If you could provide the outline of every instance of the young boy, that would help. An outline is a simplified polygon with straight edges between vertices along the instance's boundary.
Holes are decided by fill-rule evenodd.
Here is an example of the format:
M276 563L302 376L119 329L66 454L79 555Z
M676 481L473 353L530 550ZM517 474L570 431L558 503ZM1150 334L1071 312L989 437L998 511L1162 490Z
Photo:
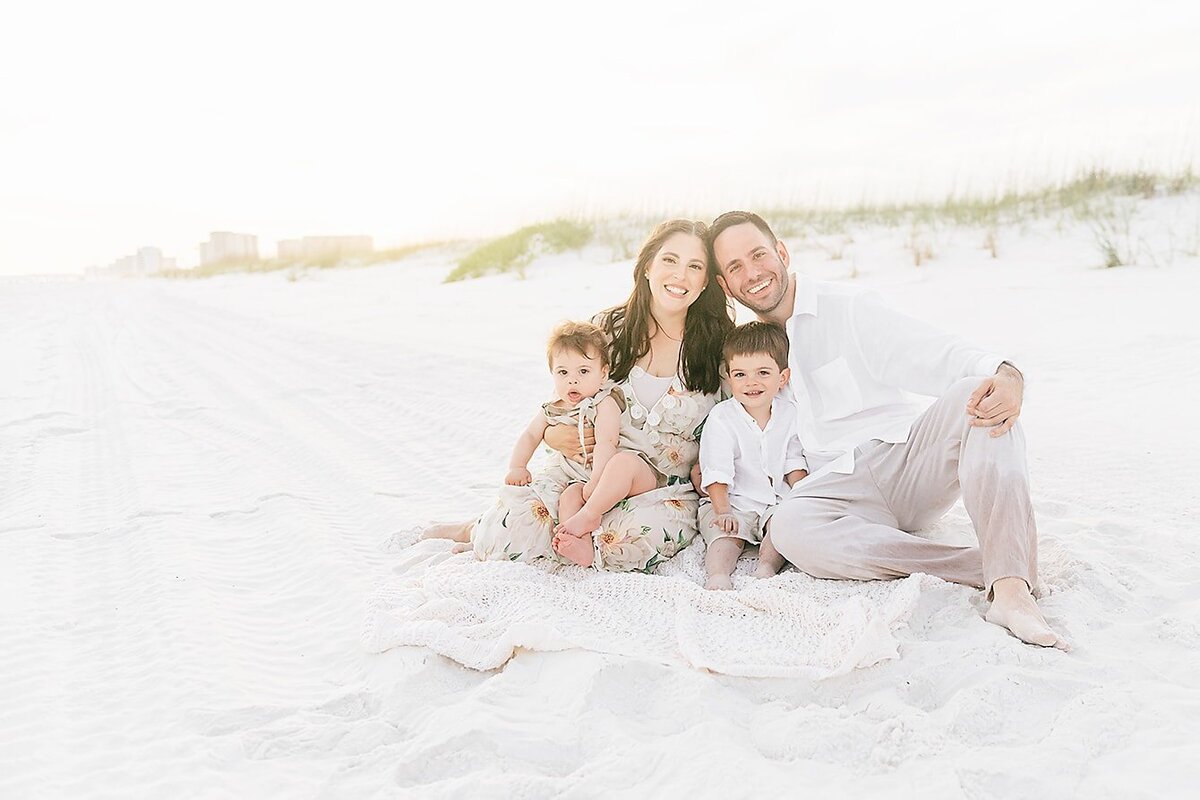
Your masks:
M789 399L777 396L790 377L787 361L789 343L785 331L775 324L752 322L730 331L722 349L733 397L716 405L707 417L701 438L700 461L703 484L711 502L701 504L698 515L699 530L706 544L707 589L732 589L731 575L745 543L759 544L759 565L754 575L761 578L775 575L785 562L762 532L773 508L792 485L807 475L807 465L796 430L796 415Z

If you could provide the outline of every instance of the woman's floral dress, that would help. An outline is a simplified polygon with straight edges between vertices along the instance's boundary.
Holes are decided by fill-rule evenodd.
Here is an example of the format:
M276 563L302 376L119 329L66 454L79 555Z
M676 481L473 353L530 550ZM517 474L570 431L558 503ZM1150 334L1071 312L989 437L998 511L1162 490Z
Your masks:
M602 517L600 529L593 534L594 568L615 571L649 571L690 543L697 530L697 496L690 483L690 471L698 460L700 428L717 399L716 395L687 391L677 375L667 392L650 407L640 404L628 380L618 385L627 402L622 414L619 450L635 452L642 456L658 475L658 489L623 500ZM495 503L482 514L471 533L474 552L480 560L501 559L529 561L541 559L562 560L552 549L553 528L558 524L558 498L567 485L560 470L544 470L535 475L529 486L503 486Z

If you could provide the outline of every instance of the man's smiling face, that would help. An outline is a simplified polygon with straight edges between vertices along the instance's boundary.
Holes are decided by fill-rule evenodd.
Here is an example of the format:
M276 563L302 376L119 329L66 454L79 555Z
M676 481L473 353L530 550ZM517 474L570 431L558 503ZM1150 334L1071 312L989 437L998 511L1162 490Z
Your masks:
M786 296L790 278L787 271L790 256L782 242L772 243L768 235L750 221L728 227L719 234L713 243L713 249L719 272L717 279L727 295L759 314L768 314L776 309Z

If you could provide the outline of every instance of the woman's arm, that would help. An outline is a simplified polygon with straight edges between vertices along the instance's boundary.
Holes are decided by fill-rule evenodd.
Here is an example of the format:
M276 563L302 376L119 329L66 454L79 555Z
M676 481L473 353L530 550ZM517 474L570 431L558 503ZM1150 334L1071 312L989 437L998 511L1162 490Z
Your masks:
M597 411L594 431L595 445L592 457L593 461L591 477L584 488L585 499L589 498L607 463L617 451L621 417L621 411L616 401L611 396L605 398L597 407Z
M539 411L518 439L514 447L510 460L509 470L504 482L509 485L528 485L532 479L527 467L528 463L549 426L543 412Z
M584 464L592 454L596 441L594 429L590 426L584 426L584 440L581 446L577 429L569 425L555 425L546 427L543 438L546 445L574 461Z

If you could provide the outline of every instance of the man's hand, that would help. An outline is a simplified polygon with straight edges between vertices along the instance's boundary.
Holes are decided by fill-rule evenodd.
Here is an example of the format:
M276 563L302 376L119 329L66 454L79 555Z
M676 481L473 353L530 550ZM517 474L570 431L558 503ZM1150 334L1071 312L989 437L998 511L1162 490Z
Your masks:
M528 469L523 467L510 469L505 478L505 484L515 486L523 486L528 485L531 481L531 475Z
M997 437L1007 433L1017 421L1021 411L1023 399L1023 376L1016 368L1003 362L995 375L985 379L969 398L966 411L972 418L970 424L974 427L993 427L990 436Z
M561 453L571 460L584 464L588 462L595 444L595 433L593 428L589 426L584 428L584 444L580 445L577 428L569 425L549 425L544 433L543 440L547 446Z

